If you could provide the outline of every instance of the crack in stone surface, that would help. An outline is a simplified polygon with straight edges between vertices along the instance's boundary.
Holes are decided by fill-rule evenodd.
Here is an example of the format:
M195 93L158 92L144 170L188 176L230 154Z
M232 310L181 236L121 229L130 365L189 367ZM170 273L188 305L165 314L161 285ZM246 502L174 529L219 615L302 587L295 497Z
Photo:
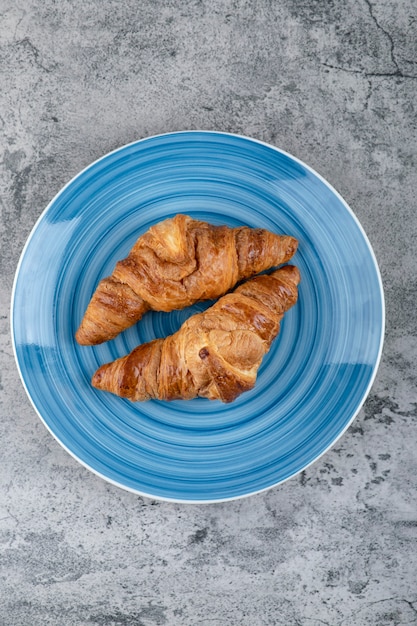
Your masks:
M35 64L40 68L47 72L47 73L51 73L56 66L56 64L54 64L49 68L44 65L39 59L40 55L40 51L32 42L28 37L24 37L23 39L16 41L15 46L21 46L25 48L30 51L33 56Z
M369 607L386 602L401 602L402 600L401 598L395 597L387 597L389 598L384 598L371 602L366 603L364 606ZM342 626L346 621L351 619L360 613L363 609L363 607L362 607L352 612L348 617L344 618L339 622L338 626Z
M401 70L395 55L395 45L392 35L380 23L374 13L374 8L370 0L364 0L368 8L369 14L377 29L381 31L388 40L389 44L389 53L391 62L395 69L391 71L375 72L368 72L364 70L343 67L323 62L322 65L331 69L364 76L368 78L377 77L386 78L395 77L407 79L417 79L416 75L406 73ZM417 64L417 61L406 60L407 63Z
M368 87L367 93L365 97L364 110L368 110L369 106L369 102L372 95L373 90L372 87L372 82L370 78L367 79Z
M378 21L373 11L373 6L370 0L364 0L368 8L370 16L373 21L378 29L388 38L390 45L390 54L392 62L396 68L399 73L400 69L394 55L394 44L393 39L390 33L384 29Z
M395 46L394 41L392 36L379 22L377 18L374 13L374 8L372 3L368 0L364 0L368 8L370 16L378 30L382 32L388 40L389 44L391 61L395 68L395 72L389 72L366 74L369 76L381 76L386 77L395 76L403 78L417 78L417 76L406 74L402 72L396 59L395 54Z
M21 23L25 17L26 15L26 11L22 9L22 15L18 21L17 22L14 31L14 39L16 40L17 35L17 31Z
M417 79L417 75L406 74L402 72L399 68L393 72L367 72L363 70L350 68L346 68L341 66L337 66L326 62L323 62L320 64L331 69L354 74L368 78L377 77L396 77L408 79Z

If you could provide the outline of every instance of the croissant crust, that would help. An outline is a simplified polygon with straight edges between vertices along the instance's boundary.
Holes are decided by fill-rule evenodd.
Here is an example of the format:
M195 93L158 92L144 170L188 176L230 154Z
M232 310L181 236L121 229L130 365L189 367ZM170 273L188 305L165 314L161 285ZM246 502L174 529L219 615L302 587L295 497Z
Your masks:
M76 335L76 340L83 345L94 345L111 339L136 322L149 310L170 311L187 307L199 300L215 299L229 291L240 281L288 261L296 251L298 243L293 237L275 234L263 229L243 227L235 228L213 225L179 214L153 226L137 240L127 257L117 263L111 276L101 281L92 297Z
M286 310L295 304L298 295L297 288L300 278L299 270L294 266L286 266L268 275L257 276L221 298L210 308L189 318L175 334L140 345L128 355L100 367L91 379L94 387L138 402L152 398L162 400L191 399L197 396L229 402L237 398L240 394L253 388L263 356L267 353L273 340L278 334L281 320Z

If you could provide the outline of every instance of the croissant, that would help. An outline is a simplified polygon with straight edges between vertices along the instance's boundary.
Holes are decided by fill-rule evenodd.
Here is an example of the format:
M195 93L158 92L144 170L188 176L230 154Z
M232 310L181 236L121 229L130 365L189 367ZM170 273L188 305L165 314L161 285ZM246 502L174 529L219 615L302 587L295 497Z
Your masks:
M278 334L281 320L285 311L295 304L298 295L297 288L300 278L299 270L294 266L286 266L268 275L256 276L220 299L206 311L190 317L175 334L140 345L128 355L100 367L92 377L92 386L135 401L154 399L165 400L190 399L198 396L230 403L244 392L254 388L259 367L273 340Z
M76 335L78 343L84 345L94 345L111 339L138 321L147 310L170 311L188 306L199 300L215 299L233 288L237 282L288 261L296 251L298 243L293 237L277 235L263 229L253 229L246 227L230 228L226 226L215 226L180 214L153 226L137 240L127 257L117 263L111 276L101 280L88 306Z

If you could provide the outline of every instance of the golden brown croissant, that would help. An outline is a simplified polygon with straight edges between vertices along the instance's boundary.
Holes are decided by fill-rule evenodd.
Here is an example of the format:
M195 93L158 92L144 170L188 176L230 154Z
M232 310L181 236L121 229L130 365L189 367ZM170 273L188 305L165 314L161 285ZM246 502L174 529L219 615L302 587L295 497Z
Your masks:
M85 345L94 345L111 339L138 321L146 311L151 309L159 311L171 311L189 306L199 300L215 299L233 288L237 282L288 261L296 251L298 242L293 237L277 235L263 229L252 229L247 227L231 228L224 226L215 226L180 214L153 226L139 238L126 258L118 262L111 276L104 279L100 282L89 304L76 336L78 343Z
M258 369L273 340L277 336L283 315L297 300L297 288L300 278L299 270L294 266L286 266L268 275L263 275L253 278L221 298L211 307L204 312L190 317L175 334L140 345L128 355L100 367L91 379L94 387L136 401L141 401L153 398L162 400L191 399L198 396L230 403L243 392L252 389L255 384Z

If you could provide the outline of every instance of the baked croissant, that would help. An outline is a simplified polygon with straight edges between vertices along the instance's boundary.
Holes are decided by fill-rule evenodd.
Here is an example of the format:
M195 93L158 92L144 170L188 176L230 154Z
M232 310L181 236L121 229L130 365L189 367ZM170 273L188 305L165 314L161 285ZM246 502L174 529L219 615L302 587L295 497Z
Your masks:
M242 393L254 388L258 369L273 340L277 336L283 315L297 300L297 288L300 278L299 270L294 266L286 266L268 275L257 276L238 287L235 291L224 296L206 311L190 317L175 334L140 345L128 355L100 367L92 378L92 386L135 401L154 399L164 400L191 399L198 396L230 403Z
M288 261L296 251L298 243L293 237L277 235L263 229L252 229L247 227L231 228L224 226L215 226L180 214L153 226L139 238L126 258L118 262L111 276L101 280L89 304L76 336L78 343L85 345L94 345L111 339L138 321L147 310L170 311L189 306L199 300L215 299L233 288L237 282Z

